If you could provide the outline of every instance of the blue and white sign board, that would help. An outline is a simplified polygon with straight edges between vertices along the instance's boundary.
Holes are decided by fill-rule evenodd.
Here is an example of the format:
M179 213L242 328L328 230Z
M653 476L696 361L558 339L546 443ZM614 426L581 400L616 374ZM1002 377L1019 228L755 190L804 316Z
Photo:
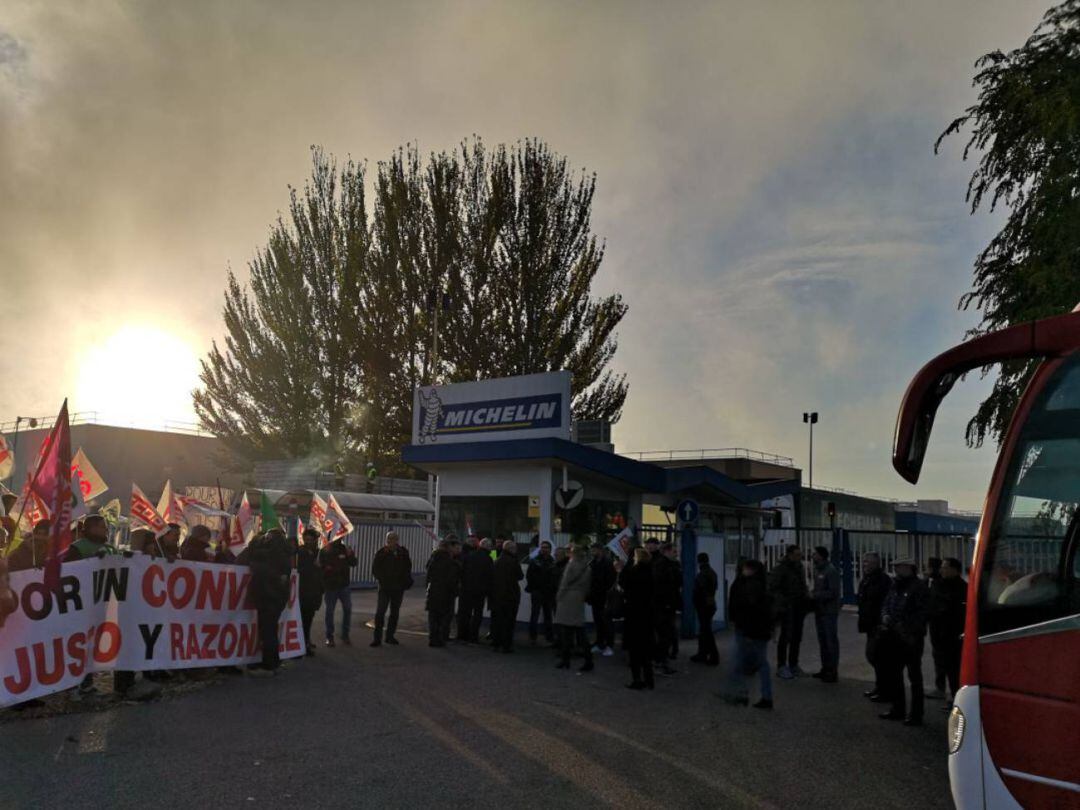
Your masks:
M693 524L697 522L699 515L699 505L695 500L687 498L679 501L676 508L676 512L677 520L682 523Z
M555 372L439 386L421 386L414 391L414 401L412 443L418 445L497 441L547 437L570 438L571 375L569 371Z

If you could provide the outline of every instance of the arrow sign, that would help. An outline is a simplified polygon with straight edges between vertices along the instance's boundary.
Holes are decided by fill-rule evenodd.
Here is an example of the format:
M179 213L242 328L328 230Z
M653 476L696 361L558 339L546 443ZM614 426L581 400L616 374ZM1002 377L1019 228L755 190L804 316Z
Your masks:
M571 480L566 482L566 486L557 488L554 494L555 505L562 510L570 510L575 508L580 505L584 498L584 489L582 483Z
M699 514L699 505L694 499L683 499L677 504L676 511L677 518L684 523L691 524L697 521Z

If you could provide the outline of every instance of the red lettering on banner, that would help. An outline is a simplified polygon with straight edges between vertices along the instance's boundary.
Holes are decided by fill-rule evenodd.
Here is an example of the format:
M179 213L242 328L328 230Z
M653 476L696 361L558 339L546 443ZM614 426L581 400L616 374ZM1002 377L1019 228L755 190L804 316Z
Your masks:
M176 609L184 609L191 601L195 593L196 585L195 573L191 569L184 567L177 567L170 573L168 584L168 593L172 607ZM184 588L182 592L178 594L176 586L178 582L183 583Z
M226 572L206 569L201 572L198 597L196 605L197 609L206 609L208 601L211 609L220 610L223 602L226 583Z
M232 624L225 624L221 631L219 641L219 649L220 657L225 659L232 658L236 650L238 638L238 632L236 626Z
M257 649L258 635L256 623L249 623L240 626L237 654L242 657L252 656L255 655Z
M212 660L216 659L216 651L213 646L214 640L217 638L220 626L216 624L204 624L202 627L203 641L200 656L203 660Z
M198 635L195 624L189 623L187 627L186 656L187 660L198 660L200 657L200 649L198 641Z
M73 659L68 666L68 671L71 676L76 677L82 675L85 669L86 659L86 634L80 632L74 634L67 639L67 650L68 658Z
M121 647L121 632L119 626L113 622L104 622L99 626L93 655L95 661L102 664L107 663L117 658ZM110 646L104 648L103 641L107 637Z
M13 677L9 675L4 677L4 685L6 690L13 695L18 695L23 693L29 688L31 681L31 668L27 648L24 646L16 649L15 653L17 668L19 679L17 680Z
M169 624L170 636L170 643L172 660L186 660L184 647L183 630L181 625L174 623Z
M298 583L298 577L290 577L290 594L288 603L288 607L291 608L295 605L297 597Z
M283 639L279 644L279 652L289 652L298 651L300 647L298 635L298 628L297 623L293 618L280 623L279 628L279 638Z
M158 565L151 565L144 574L142 592L144 601L152 607L158 608L164 606L166 599L166 594L164 588L156 593L153 589L156 580L160 580L164 584L164 573L162 568Z
M62 677L64 672L64 649L62 637L57 637L52 640L51 645L53 649L53 660L51 669L46 667L45 656L45 643L38 642L32 645L35 662L36 680L41 684L47 686L57 683Z

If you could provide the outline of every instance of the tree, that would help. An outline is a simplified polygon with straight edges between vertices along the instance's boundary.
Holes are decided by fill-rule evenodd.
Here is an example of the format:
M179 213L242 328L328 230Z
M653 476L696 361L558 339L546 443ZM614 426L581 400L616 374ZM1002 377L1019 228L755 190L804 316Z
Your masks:
M978 101L948 126L935 143L935 153L946 136L971 128L963 155L965 161L974 149L982 154L966 190L973 214L985 201L992 211L1001 202L1011 210L1003 227L975 261L974 288L960 299L960 308L974 307L982 313L980 325L968 333L974 336L1022 322L1068 312L1080 301L1080 0L1071 0L1049 10L1024 46L1008 53L993 51L977 61L974 85L979 88ZM1022 361L1002 363L992 391L966 427L968 445L980 446L988 435L1001 443L1020 396L1037 364Z
M363 170L350 161L337 177L335 162L313 148L314 173L302 196L292 190L289 227L280 220L272 230L270 244L251 264L251 290L244 290L230 273L225 307L226 351L214 346L202 369L203 390L195 394L200 421L244 456L257 458L327 454L355 469L361 461L374 461L383 472L400 468L399 448L410 439L413 388L422 383L460 381L564 369L571 370L574 418L618 420L627 392L626 380L609 369L618 345L615 330L628 309L618 294L593 299L590 289L604 252L589 226L596 176L574 176L566 161L536 140L488 151L477 137L451 153L431 154L425 163L414 146L403 147L377 166L370 219L365 206ZM439 318L438 352L434 346L435 317Z
M350 161L341 169L319 149L313 149L313 173L302 194L290 187L289 224L280 217L271 229L268 245L250 262L250 288L243 288L230 270L224 305L225 351L215 341L199 375L204 388L193 393L195 410L202 426L222 438L231 449L252 460L313 455L333 461L355 449L359 440L354 418L361 354L359 314L362 304L358 282L365 274L370 251L363 168Z

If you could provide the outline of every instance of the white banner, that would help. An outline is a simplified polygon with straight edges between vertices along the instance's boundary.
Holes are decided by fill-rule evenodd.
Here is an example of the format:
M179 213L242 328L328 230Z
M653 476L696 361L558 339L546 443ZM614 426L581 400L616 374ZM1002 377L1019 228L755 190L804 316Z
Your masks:
M19 607L0 627L0 708L77 686L87 673L115 670L135 671L237 665L262 661L256 610L248 603L250 575L248 567L178 561L170 563L139 554L129 558L115 556L63 564L59 593L50 592L42 583L42 570L19 571L10 576L10 586L18 598ZM292 571L288 603L279 620L279 652L282 658L302 657L306 650L297 596L297 573Z

